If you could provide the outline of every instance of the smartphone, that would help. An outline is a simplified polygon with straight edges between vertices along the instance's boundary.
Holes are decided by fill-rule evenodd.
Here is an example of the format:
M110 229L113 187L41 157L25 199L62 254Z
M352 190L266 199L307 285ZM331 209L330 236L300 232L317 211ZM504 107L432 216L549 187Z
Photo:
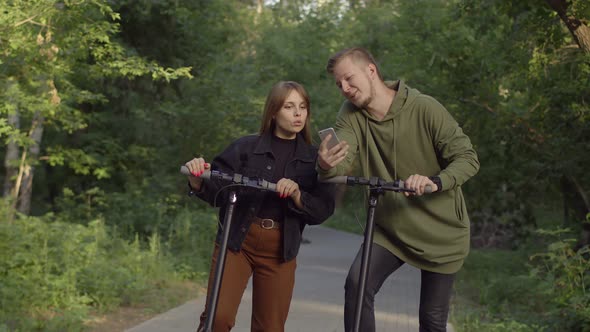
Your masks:
M329 128L323 129L318 132L321 140L322 142L328 135L332 135L329 141L328 142L328 149L330 149L339 143L339 140L334 129L331 127Z

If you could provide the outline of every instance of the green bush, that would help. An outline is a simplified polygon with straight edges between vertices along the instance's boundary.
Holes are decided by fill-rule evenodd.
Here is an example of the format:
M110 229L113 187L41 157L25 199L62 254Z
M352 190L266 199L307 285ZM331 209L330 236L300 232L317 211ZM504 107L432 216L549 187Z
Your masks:
M122 192L116 192L106 193L97 187L77 193L68 188L64 189L62 195L57 198L56 206L63 221L85 224L90 221L99 218L104 220L107 225L115 227L122 236L133 236L138 233L142 240L156 233L165 234L170 224L175 221L179 207L180 195L176 194L165 195L160 192L150 191L150 187L146 185L141 187Z
M137 236L133 242L117 236L101 219L90 222L87 226L61 222L57 216L48 215L42 218L21 216L11 223L0 222L0 327L13 331L19 330L30 331L40 330L49 331L75 331L81 329L90 309L102 311L113 309L120 305L136 303L143 292L154 287L160 287L170 281L186 276L184 271L181 275L174 271L175 261L163 246L185 251L189 244L200 249L200 242L190 240L191 234L186 233L186 243L180 241L182 232L178 232L163 245L157 232L144 245ZM207 238L207 247L210 247L211 232L203 230L200 237ZM197 275L202 265L190 268L192 275ZM186 260L187 267L198 259L193 257L192 261ZM0 213L5 214L5 208L1 208ZM195 256L201 255L196 249ZM202 223L208 225L215 223Z
M550 305L550 311L551 323L571 331L590 331L590 274L590 247L586 245L577 251L573 249L577 241L571 234L569 229L562 229L558 228L554 230L537 230L538 234L552 238L553 242L548 245L546 251L530 256L534 265L530 272L532 278L539 281L542 285Z
M205 280L208 275L210 264L210 260L214 245L218 224L218 217L211 208L206 210L195 210L185 209L181 210L166 231L167 237L164 243L166 250L173 258L174 269L181 279L200 280Z
M455 300L453 320L458 331L590 331L590 294L589 290L590 270L590 248L584 247L579 250L572 250L575 242L569 229L558 228L554 230L537 230L536 246L530 245L529 249L538 252L533 254L523 249L513 251L503 250L472 250L458 276L456 287L458 296ZM541 243L545 243L544 249L534 249Z
M454 325L457 331L470 332L508 332L506 331L515 332L540 332L547 331L547 329L536 324L532 324L530 325L512 320L496 320L491 322L480 319L479 315L472 315L474 316L469 316L458 325Z

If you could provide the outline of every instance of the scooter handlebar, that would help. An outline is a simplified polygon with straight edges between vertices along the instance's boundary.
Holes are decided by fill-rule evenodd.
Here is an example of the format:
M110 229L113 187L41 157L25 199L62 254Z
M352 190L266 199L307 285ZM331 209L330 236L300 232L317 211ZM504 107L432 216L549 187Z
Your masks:
M183 166L180 167L180 173L187 176L192 175L187 167L183 165ZM207 171L209 170L205 171L198 177L205 179L210 179L211 175L211 171Z
M259 189L272 191L276 192L276 184L260 179L253 179L237 174L232 175L216 171L205 171L198 177L205 179L218 179L237 184ZM188 176L192 175L187 167L184 165L180 167L180 173Z
M391 182L386 182L381 179L369 179L361 177L345 176L336 176L326 179L320 180L320 182L329 183L339 184L354 185L370 185L382 187L391 190L396 191L415 192L409 189L405 189L405 185L403 180L398 180ZM425 193L428 194L432 193L432 187L429 185L425 185Z

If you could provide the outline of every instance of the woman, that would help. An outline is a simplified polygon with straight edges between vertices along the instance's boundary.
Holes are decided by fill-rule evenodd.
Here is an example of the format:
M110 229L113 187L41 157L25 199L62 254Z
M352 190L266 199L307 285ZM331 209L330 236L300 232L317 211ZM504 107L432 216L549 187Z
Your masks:
M259 135L244 136L235 141L209 164L202 158L195 158L185 164L190 171L189 182L192 193L212 205L220 207L219 220L224 220L227 191L218 192L224 184L199 178L204 171L211 169L231 174L238 173L248 177L260 178L277 184L277 192L242 191L235 206L228 244L228 250L213 328L215 332L231 330L235 323L235 319L240 301L249 279L253 274L253 305L250 331L283 331L292 297L297 256L301 241L301 234L306 224L314 225L324 222L334 211L333 186L318 183L315 168L317 148L311 145L310 124L310 100L305 90L299 83L288 81L277 83L268 94ZM210 295L222 231L222 224L218 231L209 280L207 303ZM207 311L206 307L200 318L199 332L204 325Z

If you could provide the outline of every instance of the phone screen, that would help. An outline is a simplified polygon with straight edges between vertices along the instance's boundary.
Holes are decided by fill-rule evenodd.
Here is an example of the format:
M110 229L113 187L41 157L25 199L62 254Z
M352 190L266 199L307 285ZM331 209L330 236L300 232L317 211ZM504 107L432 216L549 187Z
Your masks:
M319 131L319 135L322 141L329 135L331 135L331 138L328 143L328 147L329 149L338 144L339 140L333 128L327 128Z

